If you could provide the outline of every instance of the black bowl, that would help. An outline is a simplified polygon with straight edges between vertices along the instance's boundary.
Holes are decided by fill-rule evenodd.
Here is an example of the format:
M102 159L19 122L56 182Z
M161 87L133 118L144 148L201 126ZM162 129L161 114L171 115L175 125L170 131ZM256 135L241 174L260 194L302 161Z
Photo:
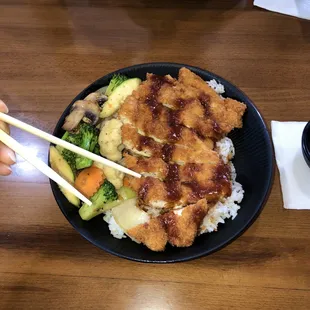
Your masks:
M63 134L62 126L72 104L77 100L85 98L88 94L108 84L113 74L117 73L124 74L130 77L138 77L143 80L148 72L163 75L169 74L176 78L180 68L185 66L206 80L215 79L225 86L225 96L233 98L243 102L247 105L247 110L244 116L244 124L242 129L233 130L229 136L233 141L236 153L234 163L238 175L237 179L243 186L245 193L238 216L233 220L227 220L225 224L220 224L217 232L202 235L197 237L193 245L187 248L178 248L168 245L164 252L153 252L143 245L135 243L128 238L120 240L113 237L101 215L88 222L81 220L77 209L66 200L55 183L51 181L52 191L61 210L70 223L84 238L100 248L112 254L128 259L143 262L162 263L186 261L213 253L227 245L239 236L255 221L267 199L272 184L274 167L273 160L273 151L270 137L262 117L250 99L240 90L224 79L210 72L191 66L172 63L151 63L137 65L118 70L99 79L93 83L76 96L64 112L55 128L54 135L60 138Z
M302 138L302 150L304 158L310 169L310 120L305 127L303 131Z

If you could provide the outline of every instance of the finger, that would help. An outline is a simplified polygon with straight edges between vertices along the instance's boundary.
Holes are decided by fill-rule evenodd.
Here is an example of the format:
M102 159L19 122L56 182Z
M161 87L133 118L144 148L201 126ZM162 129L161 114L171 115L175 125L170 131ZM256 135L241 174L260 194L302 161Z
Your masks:
M8 166L2 163L0 163L0 175L3 176L7 176L11 174L12 172L11 168Z
M0 129L1 129L7 133L8 134L10 134L10 130L8 124L4 123L5 122L0 121Z
M2 143L1 141L0 144L0 160L1 168L5 176L6 175L11 173L11 168L7 166L10 165L14 165L16 161L16 157L13 151ZM5 122L0 121L0 128L8 134L10 134L10 130L8 124L4 123ZM0 112L8 113L10 111L9 110L5 103L1 100L0 101Z
M9 148L1 142L0 143L0 162L5 164L8 165L12 165L16 163L16 158L14 152Z
M5 123L0 121L0 129L4 130L6 133L10 134L9 128L8 124ZM8 108L2 100L0 100L0 112L8 113Z
M8 113L9 112L8 108L5 103L1 100L0 101L0 112Z

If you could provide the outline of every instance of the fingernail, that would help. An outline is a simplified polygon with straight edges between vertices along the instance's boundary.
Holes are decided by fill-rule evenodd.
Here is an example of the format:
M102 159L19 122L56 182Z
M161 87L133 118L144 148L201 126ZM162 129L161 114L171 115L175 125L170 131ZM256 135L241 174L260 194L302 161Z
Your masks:
M10 151L8 154L9 157L15 165L16 162L16 157L14 152Z
M9 110L5 103L0 99L0 106L1 104L4 108L4 111L2 112L7 113L9 112Z
M8 166L4 165L6 166L2 166L0 169L0 177L1 175L3 176L7 176L11 174L12 173L12 169Z

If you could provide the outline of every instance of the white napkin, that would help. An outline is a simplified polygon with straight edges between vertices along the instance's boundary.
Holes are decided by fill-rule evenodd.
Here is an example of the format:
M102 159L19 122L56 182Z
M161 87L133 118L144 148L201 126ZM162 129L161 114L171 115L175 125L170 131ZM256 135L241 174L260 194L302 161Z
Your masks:
M255 0L254 5L271 11L289 15L305 19L310 19L310 0Z
M284 209L310 209L310 169L307 165L302 154L301 143L302 132L307 123L305 122L284 122L272 121L271 123L272 135L275 151L277 165L279 170L284 204Z

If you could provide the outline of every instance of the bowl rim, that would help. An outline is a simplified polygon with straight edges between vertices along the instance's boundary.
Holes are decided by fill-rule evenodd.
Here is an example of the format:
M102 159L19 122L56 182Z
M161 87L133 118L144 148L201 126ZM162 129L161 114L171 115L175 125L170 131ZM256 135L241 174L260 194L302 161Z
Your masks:
M310 165L310 121L308 121L308 122L304 128L303 130L302 137L302 148L303 154L308 160Z
M142 263L151 263L160 264L184 262L203 257L214 253L222 249L230 244L239 237L243 235L248 228L252 225L259 216L265 206L271 192L274 179L275 169L274 149L269 131L262 115L257 107L247 95L241 90L228 80L212 72L199 67L186 64L171 62L147 62L125 67L106 74L100 77L86 87L77 95L75 97L63 112L58 120L54 130L53 135L58 131L62 124L62 117L68 114L74 102L82 95L98 83L102 78L111 77L115 74L122 73L122 71L156 66L173 66L178 68L185 67L190 70L199 71L204 71L207 75L212 75L214 79L224 80L234 92L239 93L246 98L248 103L250 104L257 114L264 128L264 136L266 140L268 150L268 157L270 166L266 189L257 209L246 223L242 225L238 231L227 239L211 249L207 249L197 254L188 255L182 258L170 259L165 260L147 259L133 257L122 254L103 246L98 242L93 240L79 231L79 228L72 222L64 211L62 206L58 197L59 191L57 185L50 179L50 183L54 197L59 208L70 224L81 236L93 245L110 254L129 260ZM50 166L49 153L48 155L48 162Z

